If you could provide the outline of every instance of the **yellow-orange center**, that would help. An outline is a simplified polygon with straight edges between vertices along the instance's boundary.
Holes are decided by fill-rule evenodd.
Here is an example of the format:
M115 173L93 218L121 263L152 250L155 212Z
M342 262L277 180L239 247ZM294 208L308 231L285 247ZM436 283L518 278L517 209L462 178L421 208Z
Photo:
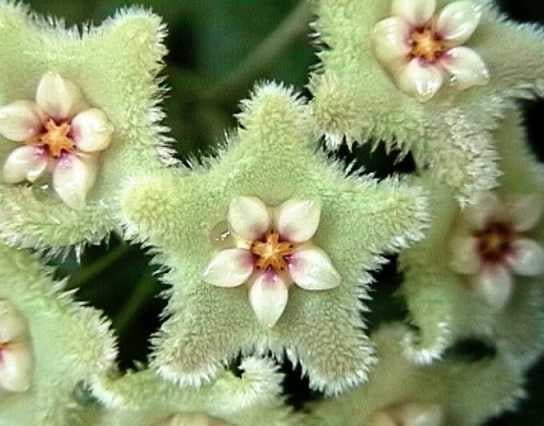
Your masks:
M440 40L430 28L423 28L425 29L415 30L411 36L411 56L421 58L427 61L431 62L435 61L445 52L446 48L445 44Z
M271 268L276 272L280 272L285 270L287 266L286 257L293 254L294 245L288 242L282 242L277 232L272 231L267 233L264 241L254 241L252 244L250 249L251 253L257 257L256 266L257 269L264 270Z
M57 159L64 152L72 152L75 146L74 142L70 136L71 127L69 123L65 122L58 125L53 119L48 119L45 124L45 128L43 133L28 141L29 144L40 145L47 147L49 154Z

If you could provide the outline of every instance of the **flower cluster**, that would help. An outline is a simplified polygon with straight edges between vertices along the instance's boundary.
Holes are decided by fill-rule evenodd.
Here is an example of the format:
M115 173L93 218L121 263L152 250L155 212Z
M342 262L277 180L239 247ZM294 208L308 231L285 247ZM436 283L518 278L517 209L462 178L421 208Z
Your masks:
M97 174L99 152L108 148L114 130L105 113L100 109L88 107L79 88L76 84L56 73L48 72L41 79L37 88L35 102L27 100L19 100L0 108L0 135L11 141L25 143L20 147L15 149L7 158L3 168L3 178L6 183L35 182L47 172L51 172L53 185L59 197L71 208L80 208L84 205L87 194L93 187Z
M436 0L394 0L392 7L393 16L377 23L373 34L376 56L389 70L402 90L422 101L429 101L448 80L459 90L465 90L475 85L484 85L488 83L490 76L489 70L479 55L473 50L462 45L470 39L481 19L481 7L470 1L463 0L450 3L436 16Z
M155 15L136 9L122 12L101 28L75 33L37 21L22 6L0 2L0 153L2 166L0 194L0 424L178 426L248 426L265 422L275 426L313 425L432 426L480 424L501 411L516 407L527 370L544 349L544 171L529 151L515 100L541 93L544 80L543 32L506 22L488 0L314 0L317 33L327 47L309 85L314 97L309 102L292 89L270 81L259 85L241 107L237 125L216 157L185 168L165 150L158 74L165 53L163 24ZM114 229L125 239L148 246L163 267L168 300L160 330L153 336L149 365L123 374L115 365L116 343L110 324L99 311L74 301L71 293L28 248L52 253L101 241ZM415 176L378 179L343 165L320 147L323 137L329 147L379 140L415 157ZM375 271L396 253L403 275L399 293L406 301L409 319L366 330ZM275 362L286 358L304 372L311 388L326 394L303 414L293 413L280 395L282 379ZM480 339L493 346L494 355L470 363L450 356L463 338ZM240 376L225 367L241 357ZM25 54L14 54L13 47L22 44ZM34 61L45 45L48 53Z
M320 216L320 207L316 202L305 200L290 200L275 209L269 208L260 200L254 197L238 197L229 204L228 222L232 231L235 248L223 250L215 255L205 270L203 277L206 282L221 287L234 287L249 282L249 300L258 319L264 326L272 327L278 320L287 306L289 285L295 284L304 290L328 290L340 285L341 277L334 267L331 260L323 250L312 244L311 240L318 228Z

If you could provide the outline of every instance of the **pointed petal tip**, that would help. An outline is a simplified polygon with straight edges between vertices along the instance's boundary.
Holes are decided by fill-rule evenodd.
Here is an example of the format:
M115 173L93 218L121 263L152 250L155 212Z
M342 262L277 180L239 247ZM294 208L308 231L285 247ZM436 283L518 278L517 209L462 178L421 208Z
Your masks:
M71 118L76 114L85 108L85 104L82 93L77 85L70 80L63 78L60 74L50 71L44 74L38 84L36 95L36 102L43 112L55 119L63 120Z
M432 64L424 63L419 59L414 57L406 66L398 68L394 73L398 85L401 90L410 96L414 97L420 102L425 103L431 100L438 92L442 87L444 83L444 75L442 70L438 67Z
M106 115L102 110L95 108L91 108L80 113L75 116L71 125L75 144L80 151L87 152L93 152L102 151L108 148L110 144L114 130L113 126L108 119Z
M20 183L26 180L30 182L34 182L46 171L48 163L48 157L42 149L35 146L28 145L24 145L13 150L8 156L3 167L3 178L4 182L12 184Z
M247 281L251 275L254 269L252 256L248 250L235 248L220 251L214 256L207 266L203 274L203 280L212 285L219 287L235 287L241 285Z
M228 222L234 233L243 238L249 240L254 240L262 236L269 228L271 224L271 218L267 207L259 198L250 196L240 196L231 200L228 213Z
M458 46L468 41L476 30L480 22L482 14L482 7L474 2L466 0L452 2L446 5L440 13L436 21L435 29L439 34L442 39L454 45Z
M314 246L295 252L289 265L289 272L294 282L300 287L306 290L316 291L321 290L328 290L333 289L339 286L341 282L341 277L326 252L319 248Z
M16 142L24 142L34 137L39 134L42 128L42 114L38 106L33 102L25 100L19 100L0 107L0 135L9 140Z
M516 273L523 276L538 276L544 274L544 249L538 242L525 238L514 241L513 248L514 253L510 261L510 265L514 271Z
M509 270L502 266L498 266L493 268L488 267L482 270L475 278L475 292L481 297L493 308L498 311L507 305L511 297L513 289L513 279Z
M274 217L275 227L281 236L290 242L301 243L308 241L314 236L317 231L320 222L321 212L321 208L319 202L315 200L304 200L292 199L283 203L278 209Z
M98 166L98 158L93 155L76 155L70 154L60 159L55 166L53 173L53 185L56 192L63 202L70 207L74 209L82 209L86 204L87 196L94 185L97 176Z
M393 0L392 7L392 14L402 18L412 25L417 25L417 26L425 24L429 22L436 10L436 0Z
M279 276L275 274L261 273L256 277L249 290L249 298L250 304L256 316L258 321L263 327L270 328L274 327L282 315L286 307L288 300L288 288L285 281Z
M22 341L10 343L6 348L0 350L0 386L10 392L25 392L29 390L32 384L34 363L32 351L29 342Z

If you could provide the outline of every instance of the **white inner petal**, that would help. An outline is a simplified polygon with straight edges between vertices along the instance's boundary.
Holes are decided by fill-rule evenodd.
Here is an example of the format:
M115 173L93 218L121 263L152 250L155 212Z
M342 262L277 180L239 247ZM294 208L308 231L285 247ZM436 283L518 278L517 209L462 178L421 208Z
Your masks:
M21 338L29 334L27 322L23 315L18 311L12 303L6 300L0 300L0 342L6 342Z
M441 426L445 425L445 418L443 410L440 405L427 403L407 403L399 406L395 413L396 420L402 425L411 426Z
M301 249L292 256L289 265L289 272L293 281L300 287L307 290L325 290L334 288L339 286L341 281L341 276L335 268L330 258L323 250L314 246Z
M480 21L482 13L480 6L471 1L467 1L463 0L450 3L441 11L437 20L435 29L442 39L454 45L460 45L466 42L472 35L476 29Z
M481 260L477 248L478 240L475 238L468 235L459 235L451 239L451 258L450 265L451 269L457 273L471 275L477 273L481 265Z
M491 306L498 310L503 308L509 302L513 289L513 281L510 273L505 267L499 266L494 267L488 267L482 270L480 274L477 275L474 283L476 292Z
M275 216L275 227L281 236L291 242L298 243L305 242L311 239L317 231L320 220L321 209L318 202L311 200L296 200L292 199L285 202L279 207Z
M36 101L42 111L56 120L64 120L72 118L76 114L85 108L85 103L79 87L70 80L64 78L60 75L52 72L47 72L39 82L36 95Z
M465 90L471 87L481 85L486 85L490 79L490 74L486 65L479 55L472 49L464 47L458 47L449 50L440 60L440 65L444 67L452 76L452 83L460 90Z
M432 64L423 61L417 58L413 58L405 67L396 70L396 76L400 89L411 96L416 97L419 101L424 102L429 101L439 91L443 84L444 80L443 73L440 68Z
M512 268L517 274L527 276L536 276L544 273L544 248L535 241L528 239L519 239L513 242L512 247L514 254L510 260L510 264Z
M76 144L78 149L85 152L93 152L105 150L110 145L112 136L114 130L105 113L99 109L94 108L83 111L75 116L71 124L73 139Z
M48 157L46 152L41 148L30 145L24 145L13 150L8 156L3 167L3 178L6 183L19 183L28 180L29 182L33 182L41 176L46 171L48 164Z
M42 116L38 107L34 102L22 100L4 106L0 108L0 135L12 141L21 142L26 141L39 134L42 128Z
M526 232L531 230L537 226L542 218L544 207L544 202L540 196L534 195L522 195L512 202L510 207L514 227L517 232Z
M266 206L261 200L255 197L249 197L246 196L234 198L230 204L228 214L228 222L233 232L239 236L248 240L255 240L259 238L270 228L271 222L270 215Z
M251 254L248 250L242 249L227 249L219 252L214 256L204 271L203 278L207 283L217 286L224 287L233 287L238 286L247 281L253 271L254 266Z
M249 300L251 305L260 324L269 328L273 327L277 322L283 313L286 307L288 299L288 287L285 281L277 274L270 272L265 272L260 274L256 277L249 290Z
M388 63L404 58L408 61L407 56L410 52L410 46L408 42L410 27L405 21L397 17L391 17L381 21L376 24L373 34L374 51L378 59L383 62Z
M24 392L28 390L32 384L33 360L32 349L29 342L25 341L10 342L8 346L0 350L0 387L11 392Z
M432 17L436 9L436 0L393 0L392 9L393 15L403 18L410 24L416 26L420 26L426 24Z
M475 230L482 230L488 225L489 221L495 219L501 215L501 202L495 193L489 192L485 192L480 195L475 205L467 208L463 212L463 216L466 222Z
M53 172L53 185L57 193L64 203L75 209L81 209L85 204L88 193L95 183L98 169L98 158L94 155L66 155L59 160Z

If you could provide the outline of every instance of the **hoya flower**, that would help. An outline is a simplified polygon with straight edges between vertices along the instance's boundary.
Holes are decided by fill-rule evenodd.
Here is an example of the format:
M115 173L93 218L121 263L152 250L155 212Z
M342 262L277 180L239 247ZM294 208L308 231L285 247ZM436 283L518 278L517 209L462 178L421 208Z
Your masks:
M336 148L343 143L383 143L387 151L393 151L401 157L411 152L419 170L429 170L436 179L449 186L462 206L474 203L480 193L496 188L500 174L492 133L507 110L515 105L516 99L539 96L544 80L544 33L534 24L518 24L499 13L494 1L482 0L313 0L316 17L315 29L323 48L319 53L321 64L311 76L309 86L314 96L312 110L318 126L329 147Z
M425 239L402 253L399 258L405 278L401 290L407 301L410 319L416 329L408 333L404 341L407 356L418 363L427 364L442 356L445 350L458 339L478 337L513 354L519 364L530 365L537 359L544 345L544 318L541 313L544 302L542 248L544 241L544 221L540 215L544 201L544 175L542 165L530 154L521 115L511 111L493 137L500 154L500 167L503 172L499 186L494 192L480 197L480 202L470 208L460 209L448 188L427 174L418 182L430 190L432 225Z
M9 392L25 392L31 387L34 363L33 356L32 342L27 323L25 319L16 309L11 302L4 300L0 300L0 389Z
M71 296L63 291L63 283L52 280L52 269L44 267L32 254L0 245L0 346L0 425L76 425L81 423L70 421L77 406L73 391L78 383L89 381L96 375L100 375L112 368L116 355L116 344L108 323L98 311L73 300Z
M105 113L99 109L86 107L81 91L72 81L65 79L59 74L48 72L41 79L37 87L36 101L18 100L0 108L0 135L11 141L25 144L13 150L7 158L3 168L3 178L6 183L35 182L47 171L51 171L54 189L62 200L72 208L83 208L88 193L94 185L96 179L100 152L108 148L114 130Z
M380 182L354 172L349 175L317 148L319 143L307 104L289 89L270 83L258 87L251 99L243 102L239 128L217 159L210 159L207 166L190 170L169 170L129 182L120 200L128 236L152 246L169 271L163 279L173 287L166 313L170 316L154 340L154 350L151 365L162 377L183 384L199 385L213 379L225 363L235 358L240 351L272 352L278 359L287 354L293 363L301 363L313 387L335 393L364 380L368 370L375 360L360 313L372 278L370 272L384 262L383 253L393 253L421 237L426 223L426 200L419 188L392 178Z
M481 17L481 6L469 0L456 1L448 4L440 13L436 14L436 0L393 0L392 7L393 16L377 23L373 33L375 54L380 61L386 66L400 88L407 93L424 102L430 100L448 80L459 90L464 90L476 85L483 85L489 82L489 70L479 55L473 50L462 45L472 36L478 25Z
M441 406L437 404L429 404L413 402L407 402L395 406L389 407L379 410L371 416L369 426L395 426L399 425L406 426L445 426L443 410Z
M309 200L288 200L276 209L269 208L257 197L237 197L230 203L228 221L233 234L235 247L220 251L212 259L204 273L203 279L213 285L224 287L236 287L247 282L249 287L249 300L258 319L264 326L273 327L287 306L289 287L294 284L303 289L312 291L332 289L339 285L341 279L327 254L310 241L318 229L321 209L317 203Z
M0 26L3 30L0 45L0 213L0 238L14 245L52 252L65 251L73 246L79 249L87 244L97 244L118 226L117 209L118 190L124 178L158 169L169 157L165 149L165 129L159 124L163 116L159 106L162 93L158 76L166 49L162 43L165 33L164 25L156 15L138 8L122 10L99 26L67 29L60 20L39 18L21 3L2 1L0 5Z
M452 254L451 267L455 272L469 276L474 288L490 304L500 310L510 299L515 279L512 275L517 274L530 277L544 274L544 248L537 242L530 238L531 233L541 221L544 201L539 196L521 195L512 198L510 202L501 201L495 193L485 193L477 204L463 212L457 233L453 237L451 243Z
M288 406L284 405L280 395L283 375L277 372L275 367L271 361L259 358L246 358L241 363L242 377L237 377L229 370L222 370L216 380L197 389L178 386L162 379L150 370L144 370L134 373L128 373L120 378L99 377L92 383L92 392L103 405L103 422L96 425L113 426L124 426L128 424L135 426L225 426L229 425L252 426L266 419L266 424L274 426L292 426L300 424L300 416L293 414Z
M430 366L418 366L404 356L402 342L408 327L398 323L392 323L377 330L371 337L375 341L380 362L369 374L369 381L335 398L326 399L310 405L305 425L310 426L465 426L481 425L503 412L515 409L524 394L523 388L526 371L506 354L499 353L493 358L470 362L452 359L440 360Z

